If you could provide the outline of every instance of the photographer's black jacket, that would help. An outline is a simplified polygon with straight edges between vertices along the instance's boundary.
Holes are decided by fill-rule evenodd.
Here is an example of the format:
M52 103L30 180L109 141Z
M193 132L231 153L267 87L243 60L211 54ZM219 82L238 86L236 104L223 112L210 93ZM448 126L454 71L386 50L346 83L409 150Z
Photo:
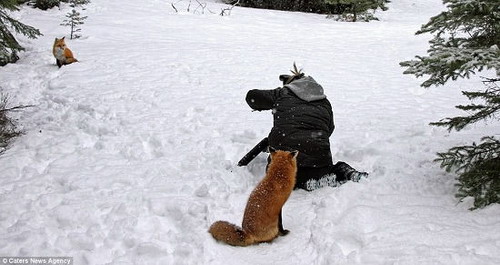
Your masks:
M329 139L334 129L334 125L332 108L330 103L324 94L323 89L312 77L304 77L280 88L269 90L261 90L255 89L248 92L246 98L247 103L252 109L259 110L273 110L274 122L273 127L269 135L269 145L276 149L287 150L299 150L299 155L297 159L299 167L323 167L332 165L332 157L330 148Z

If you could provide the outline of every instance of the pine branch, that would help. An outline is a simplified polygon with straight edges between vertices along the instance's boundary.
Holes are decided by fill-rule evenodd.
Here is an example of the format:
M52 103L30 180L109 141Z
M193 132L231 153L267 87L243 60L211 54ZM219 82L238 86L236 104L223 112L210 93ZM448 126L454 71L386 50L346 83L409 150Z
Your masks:
M468 171L460 175L458 179L459 183L457 185L459 188L456 197L462 200L467 197L474 197L474 206L470 210L482 208L492 203L500 203L500 157L482 161L476 164Z
M428 52L429 56L416 56L416 60L404 61L399 64L407 69L402 73L415 75L416 77L429 76L429 78L421 84L424 87L429 87L433 85L443 85L450 80L456 80L459 78L467 78L476 73L488 69L492 69L500 71L500 46L487 46L482 48L474 47L465 39L461 38L455 38L445 39L440 37L436 37L430 41L431 46Z
M37 38L37 37L42 35L40 31L37 29L31 26L29 26L18 21L8 16L4 11L0 10L0 21L1 21L5 22L0 24L9 24L16 32L24 35L32 39Z
M459 131L466 127L467 125L475 123L479 121L496 117L496 114L500 112L500 89L495 80L499 79L488 79L482 82L489 87L484 91L472 92L463 91L462 94L466 96L470 101L480 99L485 102L482 104L476 104L472 103L468 105L459 105L455 107L472 114L465 116L461 116L443 119L438 122L429 123L431 125L436 126L447 127L448 131L455 130Z
M498 2L492 1L488 1L452 0L445 0L443 1L447 6L447 10L431 18L429 22L423 26L416 34L431 33L436 33L438 36L446 32L461 32L469 34L470 37L475 38L485 33L488 35L498 33L498 28L491 26L498 23L499 19L498 15ZM491 45L493 45L500 40L497 39L489 39L489 41L494 42Z
M495 82L499 82L500 80L500 78L484 78L487 79L482 82L485 84L493 83L493 86L497 88L499 88L499 86L495 84L497 83Z
M17 41L14 36L8 29L5 25L0 24L0 47L6 47L12 49L16 51L20 51L24 49Z
M430 77L421 84L424 87L443 85L450 80L455 80L459 78L467 78L471 75L483 70L492 69L500 76L500 2L496 0L444 0L447 10L431 18L416 34L430 33L434 34L434 38L429 42L428 56L418 56L413 60L401 62L400 65L407 68L403 74L412 74L417 77L428 76Z
M441 168L445 168L447 172L463 173L469 171L478 163L490 160L500 158L500 141L491 136L482 138L482 143L478 145L474 143L470 146L459 146L449 149L448 152L442 153L438 153L438 158L434 160L441 163Z
M451 118L447 118L443 119L438 122L433 122L429 125L444 127L448 127L447 130L450 131L454 129L458 131L462 130L468 125L490 118L496 113L500 111L500 106L490 107L479 105L475 105L461 106L457 106L457 108L468 111L474 110L478 111L469 116L463 116Z
M19 4L17 0L2 0L0 3L0 8L4 8L13 11L17 11L20 9L17 7Z

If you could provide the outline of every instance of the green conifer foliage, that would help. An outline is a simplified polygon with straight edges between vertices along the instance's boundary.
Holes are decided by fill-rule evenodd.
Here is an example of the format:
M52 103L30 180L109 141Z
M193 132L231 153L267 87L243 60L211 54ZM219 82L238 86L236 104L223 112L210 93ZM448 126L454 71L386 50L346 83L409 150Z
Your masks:
M248 7L280 10L310 12L328 14L341 14L346 12L355 13L353 12L359 13L364 12L370 9L376 9L380 7L384 10L386 10L385 4L391 2L388 0L312 0L308 1L300 0L239 0L238 4L242 6ZM230 4L235 2L238 0L224 0L223 2Z
M54 7L59 6L61 0L35 0L34 7L37 8L44 10L50 9Z
M77 11L76 8L81 7L86 4L90 3L90 0L68 0L72 9L69 13L66 14L66 18L61 25L64 26L69 26L71 30L70 33L70 39L79 38L82 36L78 33L81 32L81 28L79 26L84 24L83 20L84 21L87 17L88 16L81 16L80 12Z
M67 20L66 18L61 25L64 26L69 26L71 30L70 33L70 39L79 38L82 36L78 33L81 32L80 24L81 25L85 23L83 21L88 17L86 16L82 16L79 12L74 9L71 9L73 10L66 15Z
M30 38L35 38L42 35L39 30L32 27L24 24L14 19L9 16L9 11L18 11L18 0L2 0L0 3L0 67L8 63L14 62L18 60L17 52L18 52L24 49L18 42L12 32L13 29L17 34L22 34Z
M459 78L468 77L472 74L485 69L495 69L498 76L500 73L500 1L496 0L443 0L447 6L447 10L432 18L416 34L430 33L435 34L431 41L427 56L416 56L417 60L402 62L402 66L407 68L404 74L413 74L418 77L426 75L430 77L421 85L425 87L444 84L450 79L455 80Z
M464 95L472 102L467 105L455 106L467 113L467 115L443 119L430 125L446 127L449 131L454 130L459 131L471 124L488 119L493 119L498 121L500 109L500 89L498 85L500 73L500 0L444 0L447 10L432 18L416 34L430 33L435 35L431 41L427 56L416 56L416 60L401 62L401 66L406 67L404 74L412 74L418 77L429 76L420 86L426 87L442 85L451 80L456 80L460 78L467 78L481 71L487 70L491 74L496 75L496 78L488 78L483 83L487 89L472 92L463 90ZM446 152L438 153L437 161L448 171L452 171L458 174L458 190L457 197L463 199L470 196L474 198L474 209L481 208L492 203L500 203L500 140L496 137L491 136L483 138L479 144L473 143L472 145L454 147Z

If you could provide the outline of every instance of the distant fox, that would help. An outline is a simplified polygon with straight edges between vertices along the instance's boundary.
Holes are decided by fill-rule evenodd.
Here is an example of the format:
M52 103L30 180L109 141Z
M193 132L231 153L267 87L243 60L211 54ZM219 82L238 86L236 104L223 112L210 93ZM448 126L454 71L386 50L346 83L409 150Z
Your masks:
M243 217L242 228L225 221L218 221L211 225L209 231L216 240L235 246L246 246L257 243L264 242L270 242L279 235L286 235L289 231L283 229L281 212L283 206L289 197L295 185L297 169L297 163L296 158L299 151L288 152L271 149L271 161L269 165L265 176L252 192L248 200Z
M76 62L78 61L73 55L72 51L66 46L65 41L65 37L61 38L62 39L55 38L53 49L53 54L56 59L56 64L57 62L58 67Z

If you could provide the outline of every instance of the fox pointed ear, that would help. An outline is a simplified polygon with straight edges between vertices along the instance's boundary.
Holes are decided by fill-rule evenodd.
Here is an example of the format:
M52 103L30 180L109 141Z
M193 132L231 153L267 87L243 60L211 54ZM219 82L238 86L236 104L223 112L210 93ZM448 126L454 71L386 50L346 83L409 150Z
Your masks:
M275 153L277 151L274 147L270 146L269 145L268 149L271 154Z
M66 39L65 38L65 36L60 39L62 40Z
M299 152L300 151L295 150L290 152L293 158L296 158L298 156Z

